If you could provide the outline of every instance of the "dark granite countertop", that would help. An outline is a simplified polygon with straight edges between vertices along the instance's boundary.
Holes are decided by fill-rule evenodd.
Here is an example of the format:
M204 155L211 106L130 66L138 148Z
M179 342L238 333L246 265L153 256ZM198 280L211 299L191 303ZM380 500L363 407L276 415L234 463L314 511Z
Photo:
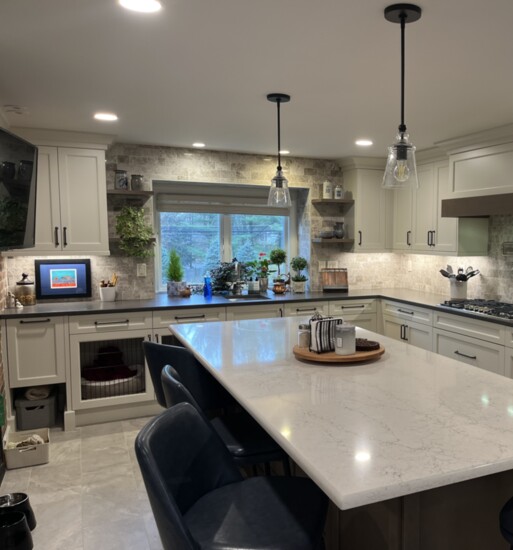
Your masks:
M105 302L97 300L86 300L71 302L59 302L55 301L47 303L41 302L34 306L26 306L22 308L6 309L0 312L0 319L8 319L24 317L33 317L67 315L83 315L101 313L114 313L144 311L154 311L170 309L221 307L234 307L263 304L272 302L281 304L302 302L343 300L348 299L368 299L372 298L389 299L412 305L431 309L508 326L513 326L513 321L489 316L482 314L465 312L455 309L439 306L448 296L406 289L384 289L366 289L350 290L346 292L308 292L304 294L287 293L283 295L276 295L269 291L266 299L255 295L254 299L245 299L235 302L229 301L225 296L215 296L207 299L200 295L193 295L188 298L175 298L169 297L164 293L156 294L152 299L130 300L123 300L111 302Z

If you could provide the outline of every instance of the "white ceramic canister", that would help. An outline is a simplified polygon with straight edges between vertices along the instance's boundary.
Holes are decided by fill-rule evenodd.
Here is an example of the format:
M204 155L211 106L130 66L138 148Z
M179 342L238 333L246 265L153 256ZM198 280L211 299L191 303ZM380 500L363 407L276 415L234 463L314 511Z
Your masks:
M323 182L322 187L322 198L325 199L332 199L333 197L333 187L332 183L328 180L327 180Z
M355 326L347 323L343 323L336 326L335 331L335 354L340 355L350 355L356 353L356 347Z
M343 189L342 185L338 184L335 186L334 193L334 198L337 200L341 200L343 199L345 194Z

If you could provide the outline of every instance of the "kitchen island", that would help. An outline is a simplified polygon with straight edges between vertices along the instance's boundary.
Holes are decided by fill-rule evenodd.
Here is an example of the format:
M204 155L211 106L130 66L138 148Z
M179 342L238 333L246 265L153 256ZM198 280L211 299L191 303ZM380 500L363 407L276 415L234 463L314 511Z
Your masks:
M169 328L280 444L298 466L324 490L338 510L331 513L328 526L328 548L411 550L478 550L507 548L498 531L498 514L501 505L513 493L513 381L497 375L362 329L357 329L357 336L379 341L386 349L382 358L374 362L341 366L327 366L301 362L295 359L292 350L297 338L298 318L283 318L173 325Z

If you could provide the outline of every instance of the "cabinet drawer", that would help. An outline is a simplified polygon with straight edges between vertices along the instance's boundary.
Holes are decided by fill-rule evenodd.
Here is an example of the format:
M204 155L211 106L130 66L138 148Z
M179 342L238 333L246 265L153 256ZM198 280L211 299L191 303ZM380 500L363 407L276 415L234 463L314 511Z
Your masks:
M505 375L504 347L499 345L493 344L483 341L476 341L475 339L436 329L434 329L433 351L440 354L495 373Z
M285 304L283 307L285 316L305 316L312 315L317 312L321 313L323 315L329 315L329 302L301 302L289 304Z
M252 319L269 318L284 317L284 307L281 305L270 303L263 305L241 306L235 306L227 308L226 316L227 320L237 320Z
M69 326L70 334L95 333L142 329L152 330L152 318L150 312L144 311L142 312L134 312L114 314L104 314L77 316L71 316L69 319Z
M435 312L433 326L438 329L451 331L458 334L498 344L504 345L505 336L505 332L501 326L494 323L464 317L464 316Z
M431 326L433 321L433 311L428 309L421 308L407 304L385 300L382 303L382 311L384 315L398 319L427 325Z
M509 348L513 348L513 328L503 327L502 326L502 331L504 340L504 344Z
M348 323L356 326L373 332L377 332L377 315L373 313L368 314L352 315L348 315L344 314L344 321Z
M213 307L211 308L173 309L156 312L153 315L153 326L156 328L169 326L171 324L218 321L222 321L226 320L226 307Z
M353 315L363 313L376 313L377 309L376 300L372 299L364 299L360 300L347 300L329 301L329 314L333 316L338 316Z

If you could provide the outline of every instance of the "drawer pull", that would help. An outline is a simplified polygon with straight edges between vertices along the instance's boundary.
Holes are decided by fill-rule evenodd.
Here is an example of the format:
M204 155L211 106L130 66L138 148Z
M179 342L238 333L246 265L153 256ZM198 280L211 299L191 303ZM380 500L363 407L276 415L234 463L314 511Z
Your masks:
M31 324L42 323L46 323L51 321L48 317L47 319L43 319L27 320L20 320L19 323L22 324Z
M317 308L315 307L311 308L296 308L296 312L313 312L317 311Z
M202 315L188 316L175 316L175 320L178 321L182 320L201 319L205 319L205 314L200 314Z
M104 327L115 326L124 325L129 326L130 321L127 319L123 321L110 321L100 322L96 321L94 322L95 326L100 327Z
M414 315L414 312L413 311L405 310L400 308L396 311L410 315Z
M462 353L457 350L453 352L455 353L454 354L470 359L475 360L477 359L477 356L473 356Z
M344 306L340 306L341 309L362 309L366 307L365 305L348 305Z

